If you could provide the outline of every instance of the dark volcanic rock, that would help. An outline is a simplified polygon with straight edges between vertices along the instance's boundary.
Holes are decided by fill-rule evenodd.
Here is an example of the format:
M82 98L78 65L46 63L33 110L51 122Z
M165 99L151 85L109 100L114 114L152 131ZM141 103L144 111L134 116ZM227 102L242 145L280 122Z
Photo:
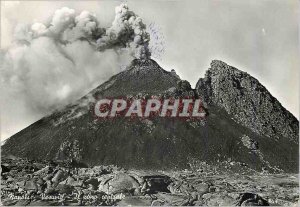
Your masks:
M132 61L131 65L128 66L126 70L114 76L108 81L98 87L91 92L93 96L108 97L113 97L124 96L147 93L153 94L157 94L161 93L170 88L177 86L177 82L181 79L175 76L170 72L168 72L163 69L153 60L139 60L137 59Z
M200 96L209 104L213 104L224 108L228 113L233 115L235 120L245 126L262 135L270 137L274 139L290 139L296 144L298 144L299 130L299 123L297 119L279 103L279 101L271 95L265 87L256 79L246 73L228 65L222 61L214 60L211 64L211 68L206 73L204 78L200 78L196 86L196 88Z
M9 167L5 166L6 165L1 165L1 174L5 173L10 171Z
M263 140L255 139L251 136L243 135L241 139L244 146L251 150L262 150L265 155L266 151L272 150L275 159L279 159L283 162L289 163L289 168L296 172L298 169L299 151L298 153L299 141L299 121L288 111L282 106L276 98L272 96L266 88L256 79L245 72L241 71L219 60L215 60L211 62L211 67L206 73L204 78L200 78L196 85L196 89L199 96L207 104L207 108L217 107L225 110L228 114L232 116L233 120L265 138ZM270 152L270 156L267 160L272 161L272 152ZM252 153L257 153L257 151Z
M267 201L258 195L257 194L249 193L243 193L238 197L237 206L269 206L269 205L268 201Z

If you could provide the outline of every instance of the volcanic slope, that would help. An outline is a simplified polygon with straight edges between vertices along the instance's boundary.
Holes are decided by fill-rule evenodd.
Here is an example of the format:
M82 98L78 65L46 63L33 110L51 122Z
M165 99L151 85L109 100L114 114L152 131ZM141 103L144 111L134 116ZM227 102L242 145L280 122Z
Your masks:
M205 77L200 79L197 84L196 89L192 89L189 83L180 79L174 72L168 72L163 69L153 60L135 60L128 66L126 70L114 76L77 101L45 117L9 138L2 147L2 155L12 155L31 159L66 160L72 160L89 165L112 164L128 168L151 169L172 169L185 168L203 162L217 166L220 162L229 161L258 170L262 170L294 172L298 171L298 134L299 124L297 119L289 112L253 77L220 61L213 61ZM103 98L124 97L149 98L153 95L164 97L182 97L189 96L200 97L205 103L207 115L205 119L197 121L160 117L155 117L147 119L137 119L129 120L123 117L107 120L94 119L93 107L96 100Z

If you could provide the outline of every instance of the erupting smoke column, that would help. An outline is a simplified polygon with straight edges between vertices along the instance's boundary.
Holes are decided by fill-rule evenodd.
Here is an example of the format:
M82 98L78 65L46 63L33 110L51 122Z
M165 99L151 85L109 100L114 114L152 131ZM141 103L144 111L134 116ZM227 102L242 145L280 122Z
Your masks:
M141 59L150 58L149 44L150 36L146 31L146 27L141 18L137 16L134 12L129 10L127 4L122 4L116 8L116 14L111 26L108 28L101 27L100 22L93 14L87 11L83 11L79 14L76 14L75 10L64 7L55 12L49 24L37 23L25 25L19 25L15 28L14 39L14 44L9 48L0 52L1 80L3 100L7 102L12 101L22 101L36 113L48 111L63 105L67 104L81 96L107 79L114 74L120 71L120 66L128 64L132 59L137 58Z
M111 27L107 29L104 36L97 40L97 45L100 50L103 50L109 48L131 48L134 56L137 58L142 59L149 58L151 54L149 50L149 46L150 36L146 31L146 25L141 21L143 20L133 12L129 10L127 4L123 4L115 9L116 15Z

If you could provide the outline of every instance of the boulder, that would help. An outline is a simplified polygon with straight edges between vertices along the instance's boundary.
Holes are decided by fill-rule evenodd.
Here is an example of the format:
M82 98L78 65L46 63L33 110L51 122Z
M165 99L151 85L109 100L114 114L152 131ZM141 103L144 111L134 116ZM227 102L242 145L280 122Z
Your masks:
M250 193L241 193L237 199L236 204L238 206L269 206L269 205L268 201L264 199L260 196L256 194Z
M7 166L1 164L1 175L4 173L11 171L9 170L11 169Z
M30 181L26 181L24 187L25 190L29 191L33 190L31 191L37 191L38 190L38 186L35 180L28 180Z
M97 189L99 184L99 183L98 179L94 178L90 178L86 180L85 183L86 185L90 185L94 188L92 189Z
M170 178L168 176L162 175L145 175L147 176L143 176L143 180L141 190L142 193L150 194L160 192L170 192L168 188L168 187L171 182Z
M102 191L108 194L114 194L118 193L131 194L135 194L133 193L137 190L135 189L139 189L139 183L132 177L124 173L117 173L119 174L114 174L113 177L109 176L105 176L105 178L101 180L100 178L100 184L98 190L101 191Z
M63 172L65 171L59 170L58 170L52 179L53 184L54 183L58 183L64 180L68 177L67 173Z

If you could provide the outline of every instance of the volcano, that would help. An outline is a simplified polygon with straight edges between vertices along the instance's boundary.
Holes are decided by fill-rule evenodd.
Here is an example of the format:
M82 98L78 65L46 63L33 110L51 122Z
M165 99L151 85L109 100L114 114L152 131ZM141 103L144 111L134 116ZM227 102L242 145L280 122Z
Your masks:
M204 78L200 78L194 90L187 81L181 80L174 71L170 72L164 70L153 60L140 60L136 59L124 70L96 88L82 98L43 118L9 138L2 147L2 156L11 155L31 159L62 160L71 160L91 166L112 164L123 167L141 169L171 169L186 168L196 162L204 162L214 165L227 160L241 163L259 171L263 169L276 170L287 172L298 172L299 146L299 121L278 102L258 80L248 74L217 60L212 61L211 66L207 71ZM128 97L148 98L153 95L164 97L183 97L189 95L203 100L207 113L206 119L195 121L154 117L147 119L141 119L129 120L123 117L110 120L103 120L95 119L93 112L95 101L101 98Z

